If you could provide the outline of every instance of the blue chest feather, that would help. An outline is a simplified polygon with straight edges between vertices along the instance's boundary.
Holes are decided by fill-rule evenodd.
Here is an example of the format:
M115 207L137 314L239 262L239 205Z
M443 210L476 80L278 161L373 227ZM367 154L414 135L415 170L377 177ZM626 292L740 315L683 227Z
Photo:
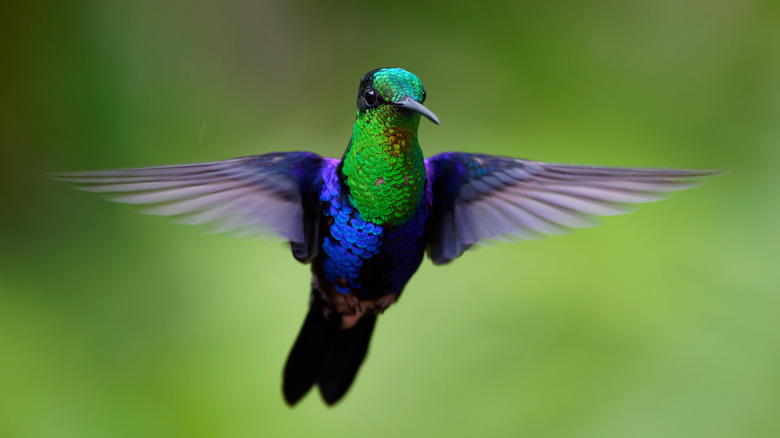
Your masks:
M364 220L350 202L339 179L335 164L325 166L321 173L323 183L319 198L323 205L322 252L320 256L325 279L340 294L355 295L359 298L374 298L389 294L399 294L406 283L421 264L425 243L425 225L430 210L430 197L427 190L411 219L398 226L383 226Z

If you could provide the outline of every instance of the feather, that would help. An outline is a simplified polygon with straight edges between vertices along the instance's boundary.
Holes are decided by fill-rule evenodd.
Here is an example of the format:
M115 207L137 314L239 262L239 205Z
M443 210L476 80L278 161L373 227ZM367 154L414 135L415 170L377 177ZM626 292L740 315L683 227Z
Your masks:
M700 183L694 179L720 173L713 170L686 170L607 167L555 164L481 154L453 153L437 154L426 160L433 198L433 206L430 228L432 232L428 247L428 254L435 263L446 263L457 257L471 245L485 239L496 239L505 235L524 239L536 237L540 234L562 234L573 228L596 226L595 216L624 214L634 210L629 204L657 201L666 197L665 193L695 187Z

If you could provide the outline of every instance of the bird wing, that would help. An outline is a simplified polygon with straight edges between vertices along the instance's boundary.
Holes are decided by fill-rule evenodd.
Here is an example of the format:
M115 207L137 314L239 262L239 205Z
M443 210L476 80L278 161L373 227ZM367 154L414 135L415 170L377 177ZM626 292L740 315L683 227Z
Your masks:
M584 166L548 163L479 154L457 153L442 153L426 159L429 180L432 186L433 200L427 253L434 263L443 264L455 259L471 246L484 239L493 239L509 236L524 239L537 238L541 235L564 234L568 229L596 225L593 216L622 214L632 211L627 204L656 201L664 198L663 193L693 187L699 184L691 179L719 173L711 170L682 170Z
M77 189L111 194L110 200L130 204L153 204L144 213L168 216L181 216L177 222L194 225L210 223L214 225L213 232L236 232L242 235L267 234L269 229L291 242L294 254L300 261L309 261L316 250L316 242L309 244L316 229L317 206L319 198L316 186L324 158L314 153L302 152L284 153L273 153L208 163L117 170L51 173L50 178L75 183Z

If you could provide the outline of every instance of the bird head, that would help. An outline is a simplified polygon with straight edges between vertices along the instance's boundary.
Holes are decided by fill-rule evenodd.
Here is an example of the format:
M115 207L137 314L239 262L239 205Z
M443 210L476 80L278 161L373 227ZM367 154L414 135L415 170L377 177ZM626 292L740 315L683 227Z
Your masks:
M420 115L424 116L439 125L439 120L435 114L423 105L426 95L421 81L413 74L400 68L380 68L368 72L361 80L357 99L358 117L379 122L388 126L411 124L416 127L419 123Z

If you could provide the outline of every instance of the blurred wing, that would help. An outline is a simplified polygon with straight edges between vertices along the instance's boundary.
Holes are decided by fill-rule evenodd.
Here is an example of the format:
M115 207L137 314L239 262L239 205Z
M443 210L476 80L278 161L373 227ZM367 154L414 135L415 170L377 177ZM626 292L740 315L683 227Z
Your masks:
M716 174L717 171L597 167L546 163L488 155L459 153L442 153L427 159L428 177L432 184L433 206L431 217L431 235L426 252L435 264L447 263L481 240L512 236L524 239L537 238L541 235L566 233L568 229L596 225L592 216L624 214L632 210L627 204L656 201L666 197L662 193L690 188L699 185L693 178Z
M273 153L208 163L118 170L53 173L48 175L54 179L75 183L78 189L111 194L110 200L131 204L153 204L144 213L169 216L181 216L178 222L189 224L215 224L214 232L236 231L243 235L249 235L273 231L292 242L296 257L306 259L310 249L308 243L316 216L316 203L319 197L314 188L324 159L317 154L304 152Z

